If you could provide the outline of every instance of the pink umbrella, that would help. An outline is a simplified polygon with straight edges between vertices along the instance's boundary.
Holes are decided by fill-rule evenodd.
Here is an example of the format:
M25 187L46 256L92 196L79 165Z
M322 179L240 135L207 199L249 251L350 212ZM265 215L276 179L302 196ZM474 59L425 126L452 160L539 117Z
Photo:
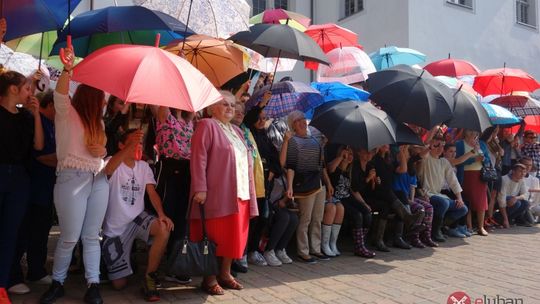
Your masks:
M156 47L118 44L105 47L91 54L75 67L74 71L73 80L98 88L129 102L171 107L192 112L198 111L222 99L221 95L205 76L184 59Z

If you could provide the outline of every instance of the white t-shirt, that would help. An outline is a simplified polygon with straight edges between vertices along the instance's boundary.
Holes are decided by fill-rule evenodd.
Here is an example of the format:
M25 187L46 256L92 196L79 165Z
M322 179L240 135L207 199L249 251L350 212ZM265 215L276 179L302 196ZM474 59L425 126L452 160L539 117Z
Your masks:
M528 189L540 189L540 180L534 175L533 174L529 174L528 176L524 178L524 182ZM529 193L528 199L531 204L531 207L540 205L540 193Z
M109 237L113 237L121 235L127 227L144 209L144 197L146 185L151 184L156 185L153 173L148 164L143 161L136 161L133 168L128 167L125 163L121 163L110 178L109 183L110 189L108 206L103 226L103 233Z

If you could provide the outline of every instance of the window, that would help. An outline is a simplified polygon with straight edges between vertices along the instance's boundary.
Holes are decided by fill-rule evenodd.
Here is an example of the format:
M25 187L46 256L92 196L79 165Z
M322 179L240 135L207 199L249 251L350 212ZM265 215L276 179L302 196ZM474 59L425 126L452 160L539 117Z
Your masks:
M288 8L288 0L274 0L274 6L275 8L279 8L287 10Z
M364 9L363 4L363 0L345 0L344 3L345 4L344 9L344 17L347 17L352 15L363 10Z
M518 23L535 27L537 26L536 13L536 0L516 0L516 17Z
M253 0L253 11L252 15L256 15L262 13L266 8L266 0Z
M464 7L466 8L473 9L473 0L447 0L447 3L449 3Z

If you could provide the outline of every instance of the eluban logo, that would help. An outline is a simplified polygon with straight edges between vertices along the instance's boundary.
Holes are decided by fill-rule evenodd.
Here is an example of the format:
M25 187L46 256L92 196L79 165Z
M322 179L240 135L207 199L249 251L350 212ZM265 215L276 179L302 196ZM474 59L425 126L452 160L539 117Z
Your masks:
M449 296L447 300L447 304L523 304L525 303L523 298L511 298L498 295L493 296L483 295L477 298L471 298L469 295L462 291L456 291Z

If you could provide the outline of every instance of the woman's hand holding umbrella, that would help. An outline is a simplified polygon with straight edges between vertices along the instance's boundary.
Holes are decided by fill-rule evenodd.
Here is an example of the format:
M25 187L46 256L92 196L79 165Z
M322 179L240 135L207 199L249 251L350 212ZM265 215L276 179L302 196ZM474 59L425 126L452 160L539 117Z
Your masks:
M194 202L203 205L206 199L207 193L208 192L198 192L194 194L193 200Z

